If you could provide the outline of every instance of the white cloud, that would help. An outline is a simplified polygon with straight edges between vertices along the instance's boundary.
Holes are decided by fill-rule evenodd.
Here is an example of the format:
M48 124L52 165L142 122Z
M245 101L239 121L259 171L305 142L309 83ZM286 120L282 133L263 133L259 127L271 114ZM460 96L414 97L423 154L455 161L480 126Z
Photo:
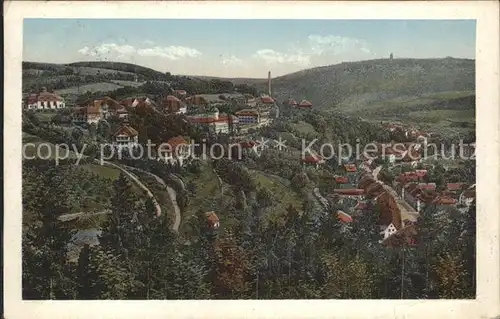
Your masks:
M254 55L255 58L264 60L268 64L289 64L301 66L306 66L310 64L310 59L308 55L303 54L299 52L293 52L287 53L275 51L271 49L262 49L257 51Z
M201 52L195 49L181 46L171 46L167 47L156 47L150 48L140 49L136 52L141 56L156 56L166 58L172 60L177 60L181 58L187 58L185 57L193 58L201 56Z
M331 35L325 35L327 36L313 34L308 37L310 47L313 54L320 55L326 53L340 54L349 53L357 53L361 52L370 53L370 49L368 48L368 44L365 40L353 38Z
M177 60L181 58L191 57L191 58L200 56L202 53L195 49L181 46L156 47L144 48L136 48L130 45L120 45L113 43L105 43L93 48L90 48L86 46L77 51L78 53L93 57L103 57L104 55L110 58L132 58L136 56L155 57L160 57L172 60Z
M144 43L148 45L152 45L155 43L153 41L149 40L144 40Z
M365 40L333 35L322 35L312 34L306 39L290 45L288 49L283 51L278 51L270 49L262 49L258 50L253 54L253 58L264 63L267 66L272 66L281 69L287 68L291 72L305 68L338 63L346 60L367 58L373 54L369 47L369 45Z
M223 65L230 66L236 65L240 65L244 62L241 59L236 57L237 56L231 55L229 56L223 57L221 62L222 62Z

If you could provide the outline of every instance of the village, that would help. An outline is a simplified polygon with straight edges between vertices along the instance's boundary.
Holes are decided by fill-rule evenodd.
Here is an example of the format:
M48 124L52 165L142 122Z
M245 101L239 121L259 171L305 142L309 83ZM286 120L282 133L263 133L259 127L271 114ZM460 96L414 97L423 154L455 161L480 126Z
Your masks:
M346 227L356 219L363 218L369 208L375 207L379 214L377 225L380 231L380 243L390 246L407 245L416 245L415 239L417 232L415 225L421 212L426 206L435 205L438 215L447 218L467 211L475 198L475 184L471 182L448 183L438 188L430 176L434 166L423 157L423 149L431 135L414 127L388 122L380 125L391 134L399 130L409 141L395 148L393 143L378 143L375 150L365 152L339 165L343 167L344 173L335 175L335 189L331 192L322 194L316 187L314 194L325 213L335 214L339 221ZM40 92L30 94L23 103L24 109L36 112L51 112L70 108L70 121L62 124L71 127L81 127L85 129L102 121L110 123L113 133L105 145L120 152L133 150L139 146L139 131L129 124L129 113L150 111L168 115L180 115L179 120L185 121L212 136L228 136L231 145L238 145L247 152L266 149L270 145L260 145L257 129L271 125L280 116L280 110L293 109L314 112L312 103L306 100L299 102L292 98L287 99L281 103L272 97L270 71L268 77L268 92L255 96L233 92L222 94L203 94L189 95L181 88L172 89L167 95L155 100L147 96L134 96L117 101L107 96L86 102L82 105L71 107L67 105L62 97L43 88ZM158 160L163 159L170 165L186 165L194 153L189 148L190 136L176 136L164 142L170 146L167 151L157 150ZM320 168L326 161L314 152L300 159L304 167ZM210 211L206 213L209 226L215 229L221 225L215 212ZM383 173L395 176L390 180L383 180Z

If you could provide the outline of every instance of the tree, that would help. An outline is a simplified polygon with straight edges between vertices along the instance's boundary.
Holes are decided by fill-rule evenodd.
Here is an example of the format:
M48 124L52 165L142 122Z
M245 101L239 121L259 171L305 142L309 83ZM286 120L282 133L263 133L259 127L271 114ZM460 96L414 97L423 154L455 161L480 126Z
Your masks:
M101 138L107 139L109 136L111 129L111 127L109 123L105 120L100 120L98 123L96 133L97 135L103 137Z
M81 251L78 262L78 269L76 277L78 284L78 290L77 299L89 299L114 300L127 299L127 295L134 283L132 274L123 266L123 262L110 252L105 252L101 247L85 245Z
M121 173L117 180L113 184L114 194L111 200L111 204L112 214L109 219L105 224L100 239L101 245L106 249L114 251L115 254L121 254L133 247L135 239L134 237L135 230L132 221L138 220L137 219L138 208L136 204L138 198L132 190L132 187L130 182L124 173Z
M29 183L28 174L33 174L38 177L37 187L32 188L30 196L24 196L23 207L27 216L34 215L36 219L24 229L22 245L23 251L23 299L74 299L75 285L72 279L73 269L68 262L68 245L73 237L75 232L58 220L59 216L70 212L71 206L71 191L65 177L66 171L51 165L53 163L41 163L23 170L23 182Z

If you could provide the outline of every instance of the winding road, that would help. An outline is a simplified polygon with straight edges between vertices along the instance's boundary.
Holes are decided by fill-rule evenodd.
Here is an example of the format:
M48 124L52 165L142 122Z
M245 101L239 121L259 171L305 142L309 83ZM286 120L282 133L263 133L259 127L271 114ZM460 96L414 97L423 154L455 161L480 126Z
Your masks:
M116 168L123 172L135 182L142 190L146 192L147 196L152 199L156 212L157 217L161 216L162 212L161 207L151 191L151 190L142 183L137 176L130 172L134 170L148 175L154 177L156 181L167 189L167 192L174 208L175 218L171 228L177 232L180 226L181 218L181 214L176 199L176 192L171 187L167 185L163 179L154 174L144 170L124 165L118 165L107 161L103 161L103 164ZM58 220L65 222L84 216L95 216L99 215L110 214L112 210L103 210L95 213L83 212L67 214L59 216ZM99 160L94 160L100 165Z
M172 226L172 229L177 232L180 226L181 218L180 208L179 207L176 200L176 192L174 189L167 185L167 184L163 179L156 175L152 173L138 168L128 166L124 166L131 170L136 170L143 173L155 178L156 181L167 189L167 192L174 208L175 217L174 222Z

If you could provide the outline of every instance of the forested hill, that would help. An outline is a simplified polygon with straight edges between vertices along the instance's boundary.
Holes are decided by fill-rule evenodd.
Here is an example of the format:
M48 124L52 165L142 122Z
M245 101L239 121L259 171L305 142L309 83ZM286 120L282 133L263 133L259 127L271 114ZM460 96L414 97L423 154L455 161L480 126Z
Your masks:
M444 58L442 59L384 59L353 62L346 62L339 64L309 69L274 78L272 84L273 95L282 100L292 97L298 100L306 99L311 101L315 106L322 108L328 108L340 106L355 107L396 98L409 98L444 92L475 91L475 60L467 59ZM256 85L258 89L265 90L267 83L265 79Z
M103 61L93 61L62 64L31 62L24 61L22 65L23 77L23 92L37 91L42 87L55 91L64 96L82 94L88 91L92 93L101 92L105 93L126 88L128 94L146 93L140 87L148 82L154 82L161 85L162 92L169 88L186 90L188 94L215 93L224 93L236 91L257 95L257 92L253 86L228 80L213 78L202 79L202 78L180 75L174 75L169 72L162 72L138 65L127 63Z

